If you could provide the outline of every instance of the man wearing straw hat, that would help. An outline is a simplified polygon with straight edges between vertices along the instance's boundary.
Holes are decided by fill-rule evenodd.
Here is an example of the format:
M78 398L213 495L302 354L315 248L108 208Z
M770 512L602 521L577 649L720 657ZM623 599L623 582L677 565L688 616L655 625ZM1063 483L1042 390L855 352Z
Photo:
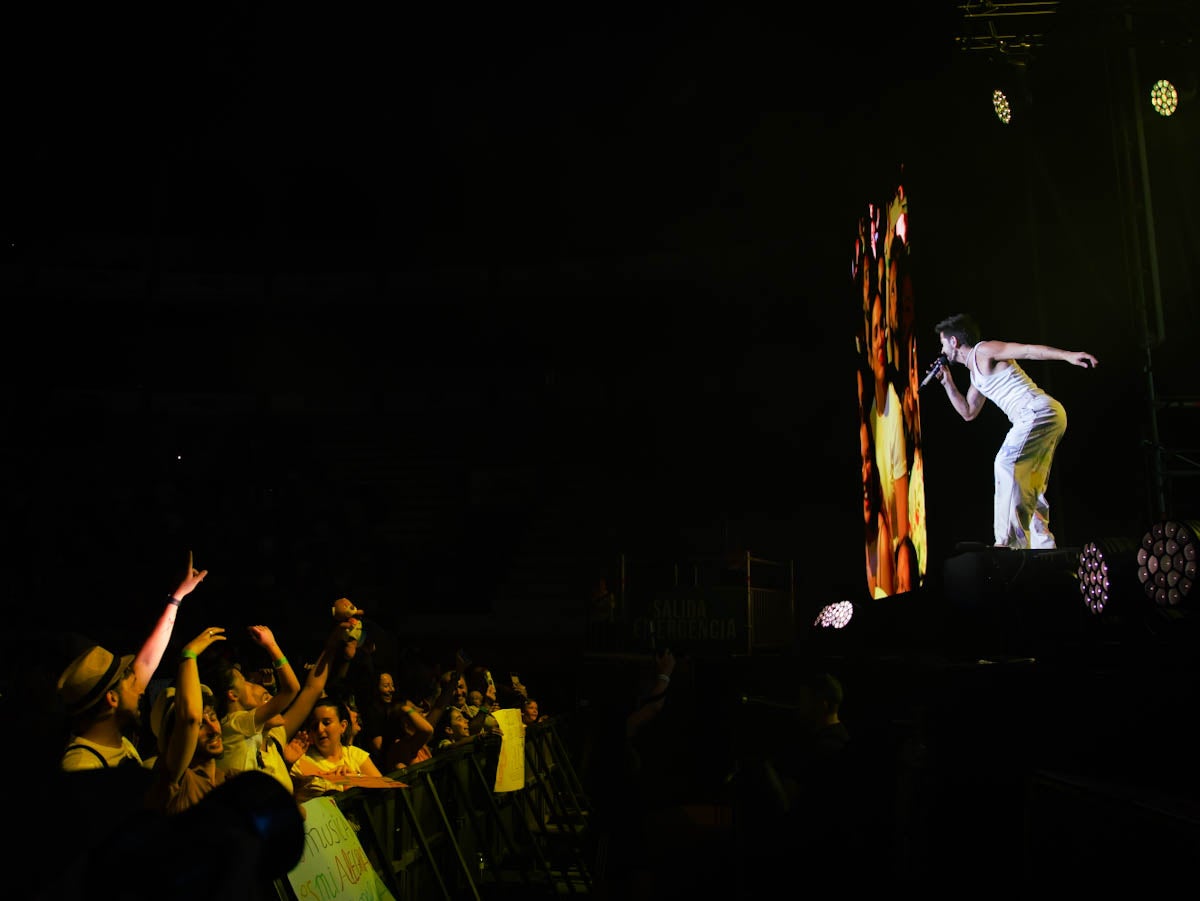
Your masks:
M166 600L164 609L154 628L137 654L118 656L98 645L88 648L68 665L57 682L57 690L66 712L72 718L72 734L61 759L61 768L67 772L112 767L130 762L141 766L143 762L128 734L140 728L140 702L170 640L180 603L207 575L207 570L196 570L189 551L187 573L175 591Z

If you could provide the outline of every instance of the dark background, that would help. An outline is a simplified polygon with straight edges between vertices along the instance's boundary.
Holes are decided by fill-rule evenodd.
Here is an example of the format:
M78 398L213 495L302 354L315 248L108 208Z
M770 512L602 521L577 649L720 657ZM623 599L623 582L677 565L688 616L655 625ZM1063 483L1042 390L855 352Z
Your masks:
M1060 4L1033 59L1020 66L959 48L968 25L956 3L778 9L772 4L615 6L570 12L551 6L365 14L214 8L199 16L95 9L64 19L44 10L8 11L3 284L7 315L4 392L10 597L99 632L174 584L187 548L214 574L203 590L214 617L248 609L322 621L329 601L345 593L374 611L489 613L500 600L554 590L571 609L620 553L656 561L745 552L798 561L800 587L808 596L857 597L862 590L850 255L857 218L905 184L922 356L937 353L933 323L951 311L974 311L988 336L1088 350L1102 361L1096 372L1031 362L1030 374L1065 404L1071 421L1051 484L1059 545L1141 532L1158 511L1143 443L1152 437L1140 290L1148 263L1134 255L1145 228L1130 102L1129 46L1147 75L1156 59L1183 60L1179 84L1195 86L1194 14L1184 5ZM1171 121L1147 114L1144 132L1166 335L1151 341L1156 392L1185 397L1195 390L1198 122L1190 97ZM966 425L932 389L922 403L931 581L959 541L990 541L991 459L1007 425L996 408ZM1015 79L1028 117L1001 128L987 105L991 78ZM1162 444L1185 449L1196 433L1195 410L1161 413ZM1194 479L1173 481L1166 512L1187 518L1198 510Z

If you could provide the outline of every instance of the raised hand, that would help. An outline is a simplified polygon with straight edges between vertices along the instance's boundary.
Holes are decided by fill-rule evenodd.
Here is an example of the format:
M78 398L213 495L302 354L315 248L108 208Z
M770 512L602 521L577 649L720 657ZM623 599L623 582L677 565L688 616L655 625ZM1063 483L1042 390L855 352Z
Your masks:
M355 647L343 655L343 651L347 649L350 643L349 634L355 625L349 620L336 621L331 630L327 635L324 644L324 653L328 658L328 662L338 661L344 657L347 661L354 657L357 650L357 642L353 642Z
M264 625L255 625L248 627L248 631L253 641L262 647L269 648L277 645L275 638L271 629Z
M310 737L307 731L299 730L283 749L283 757L289 768L298 760L305 755L311 743Z
M448 702L453 699L456 693L460 676L457 671L450 671L439 677L439 690L438 699L442 701Z
M201 633L184 647L183 651L191 651L197 656L201 654L213 644L217 642L226 640L225 631L224 627L210 627Z
M664 648L656 657L656 665L657 673L670 677L675 667L676 662L673 654L669 648Z
M208 574L207 570L198 570L194 568L193 559L193 553L189 549L186 574L172 596L177 600L181 600L189 594Z

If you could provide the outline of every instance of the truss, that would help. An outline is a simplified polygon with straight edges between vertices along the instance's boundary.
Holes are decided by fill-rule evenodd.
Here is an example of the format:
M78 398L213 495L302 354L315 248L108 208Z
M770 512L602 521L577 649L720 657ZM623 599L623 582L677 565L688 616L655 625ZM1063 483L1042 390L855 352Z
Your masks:
M1058 1L997 3L990 0L967 0L958 7L962 15L962 33L956 37L956 43L961 50L983 54L997 61L1004 61L1021 68L1028 66L1037 50L1045 46L1045 34L1059 6Z

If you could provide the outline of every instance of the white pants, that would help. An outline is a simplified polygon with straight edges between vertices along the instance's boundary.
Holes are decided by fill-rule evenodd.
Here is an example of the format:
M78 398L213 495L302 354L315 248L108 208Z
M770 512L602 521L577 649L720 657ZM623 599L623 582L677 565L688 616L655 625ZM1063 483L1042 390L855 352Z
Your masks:
M1054 453L1067 425L1066 411L1058 401L1048 396L1043 396L1014 423L1007 434L995 459L994 532L996 545L1017 549L1054 549L1056 545L1054 536L1049 527L1049 511L1046 493Z

